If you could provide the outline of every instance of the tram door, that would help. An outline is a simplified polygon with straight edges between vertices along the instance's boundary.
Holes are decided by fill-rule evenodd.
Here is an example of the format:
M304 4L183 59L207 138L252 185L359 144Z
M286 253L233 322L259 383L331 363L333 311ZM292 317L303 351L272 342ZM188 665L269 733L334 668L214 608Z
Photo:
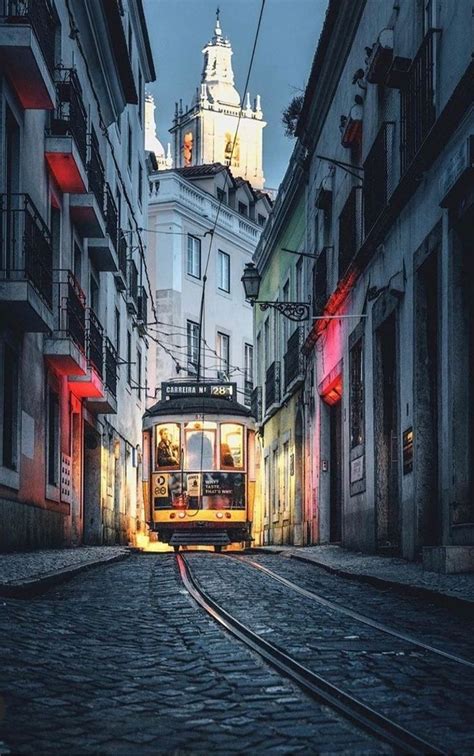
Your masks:
M339 400L334 404L330 405L329 410L330 415L329 419L330 425L330 463L329 467L330 475L330 508L329 539L331 543L337 543L341 541L342 535L341 531L342 511L342 413L341 409L343 401Z

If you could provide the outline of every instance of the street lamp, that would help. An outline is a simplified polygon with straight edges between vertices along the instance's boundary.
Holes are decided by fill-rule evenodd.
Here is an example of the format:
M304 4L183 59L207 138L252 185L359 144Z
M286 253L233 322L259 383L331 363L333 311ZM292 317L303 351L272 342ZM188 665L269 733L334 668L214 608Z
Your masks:
M250 302L251 305L258 304L263 312L270 308L275 309L292 321L300 322L310 319L310 303L278 301L273 302L261 301L257 300L261 281L261 277L254 263L251 262L246 264L241 280L244 288L246 300Z

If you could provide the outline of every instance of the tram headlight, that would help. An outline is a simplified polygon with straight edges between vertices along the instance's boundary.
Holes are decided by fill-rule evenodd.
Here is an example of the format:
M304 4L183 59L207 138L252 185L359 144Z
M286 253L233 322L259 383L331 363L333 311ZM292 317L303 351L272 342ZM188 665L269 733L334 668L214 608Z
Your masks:
M186 516L184 511L180 511L178 514L178 516L180 519L184 519L185 517Z
M176 516L175 512L171 512L170 515L170 519L174 519Z
M216 516L218 519L222 519L224 516L224 515L221 511L217 511L219 512L216 512Z

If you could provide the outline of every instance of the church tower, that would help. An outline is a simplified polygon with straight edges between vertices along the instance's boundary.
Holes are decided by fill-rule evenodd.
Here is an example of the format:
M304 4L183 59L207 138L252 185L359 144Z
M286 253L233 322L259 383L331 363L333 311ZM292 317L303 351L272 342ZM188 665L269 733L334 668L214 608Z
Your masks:
M191 106L183 109L182 100L176 108L173 126L170 131L174 139L173 165L177 168L187 166L209 164L218 162L229 166L234 176L246 179L256 189L263 189L264 181L262 160L264 123L259 94L252 105L247 92L234 147L233 145L240 112L241 100L235 87L231 58L233 53L230 41L222 35L218 10L216 16L215 34L203 50L204 62L200 88L197 89Z

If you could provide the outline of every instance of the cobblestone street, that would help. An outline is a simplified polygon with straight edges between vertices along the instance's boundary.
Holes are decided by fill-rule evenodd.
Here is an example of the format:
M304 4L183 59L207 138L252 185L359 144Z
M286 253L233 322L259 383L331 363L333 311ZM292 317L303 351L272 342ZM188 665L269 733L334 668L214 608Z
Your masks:
M223 752L379 753L391 750L300 691L217 626L188 596L180 581L173 554L136 556L77 575L67 584L30 599L1 599L1 750L7 753L190 753ZM376 632L312 604L237 561L208 554L188 555L188 559L200 582L233 613L258 626L259 632L307 661L317 659L318 671L340 680L380 708L403 710L406 724L434 729L440 741L449 736L457 752L472 750L473 736L469 708L472 697L471 675L459 674L453 662L437 659L440 675L436 680L427 657L386 636L375 638ZM416 599L404 599L365 585L355 584L272 554L252 557L301 585L387 623L396 621L398 628L471 660L473 643L468 620ZM427 693L431 703L427 709L423 692ZM458 716L457 726L452 726L452 716Z

